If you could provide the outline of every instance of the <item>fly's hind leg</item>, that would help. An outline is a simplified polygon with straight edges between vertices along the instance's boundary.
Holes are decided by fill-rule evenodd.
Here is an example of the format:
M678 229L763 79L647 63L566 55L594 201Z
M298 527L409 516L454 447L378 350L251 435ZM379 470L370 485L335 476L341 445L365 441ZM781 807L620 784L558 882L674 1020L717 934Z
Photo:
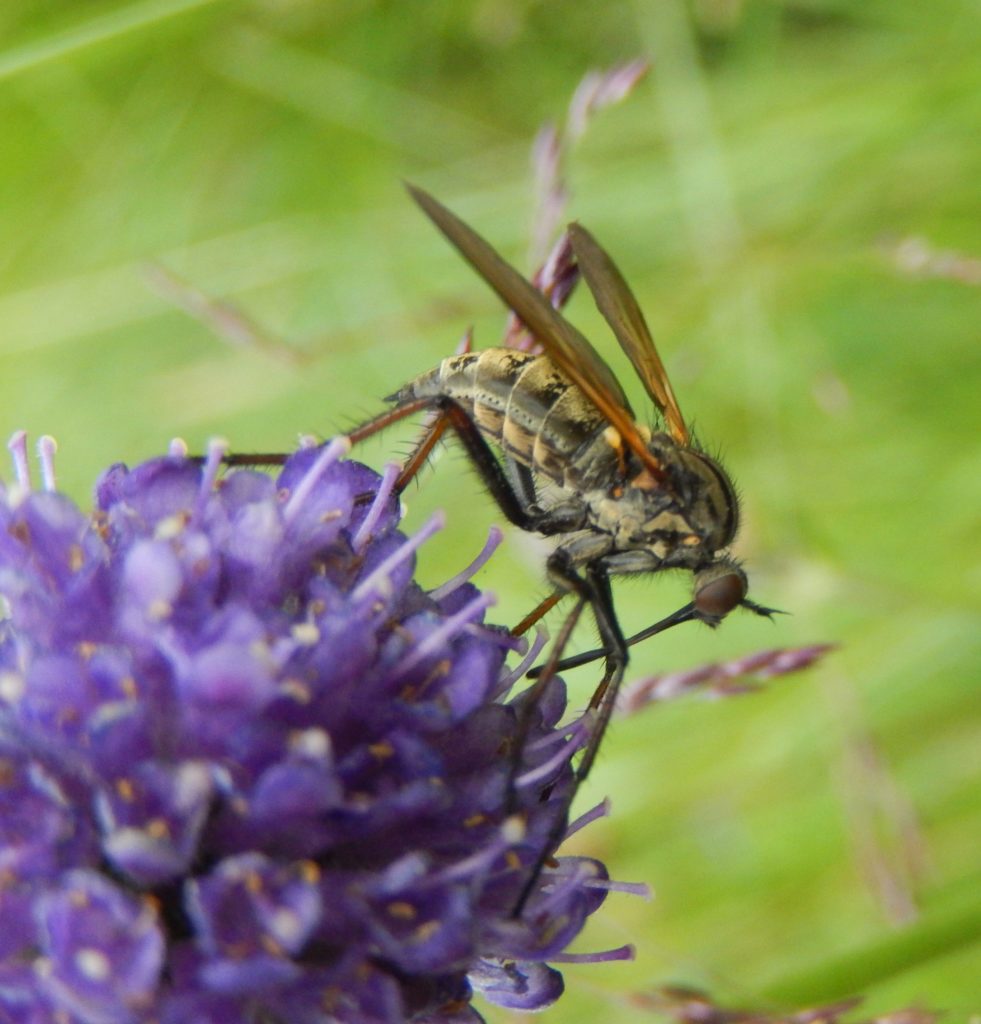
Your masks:
M401 472L395 487L396 493L401 493L425 464L434 447L449 428L454 431L486 487L506 518L521 529L532 531L539 529L538 519L515 490L495 455L467 411L453 399L443 394L415 398L397 405L357 428L348 435L353 443L357 443L416 412L426 409L434 411L435 415L425 429Z
M429 399L418 399L394 406L350 431L347 436L353 445L381 431L420 410L429 407L434 403ZM260 453L236 453L226 452L222 458L223 465L230 467L261 467L282 466L291 457L291 453L278 452ZM426 453L434 446L439 437L440 430L429 444ZM204 456L192 456L195 462L204 462ZM420 466L425 460L424 454L420 461ZM405 482L411 479L411 474Z

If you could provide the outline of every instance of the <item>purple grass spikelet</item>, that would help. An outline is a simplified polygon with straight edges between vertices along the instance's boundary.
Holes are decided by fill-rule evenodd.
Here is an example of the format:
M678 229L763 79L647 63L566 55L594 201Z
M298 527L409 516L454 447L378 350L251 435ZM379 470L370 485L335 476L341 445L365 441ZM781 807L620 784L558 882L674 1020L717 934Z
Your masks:
M692 692L698 692L712 700L756 692L765 681L804 670L834 650L836 645L823 643L794 648L768 649L725 662L708 664L687 670L643 678L627 684L618 695L617 712L622 715L635 714L653 704L676 698Z

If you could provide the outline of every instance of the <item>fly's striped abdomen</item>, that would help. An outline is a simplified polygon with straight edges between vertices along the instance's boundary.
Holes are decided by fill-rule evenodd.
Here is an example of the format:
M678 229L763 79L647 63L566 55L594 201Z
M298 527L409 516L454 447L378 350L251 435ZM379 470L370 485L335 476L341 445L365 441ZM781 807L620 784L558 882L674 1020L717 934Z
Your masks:
M602 437L608 422L580 390L561 375L547 357L510 349L498 348L448 357L432 370L405 385L391 400L399 402L428 397L449 397L469 414L482 434L509 456L562 486L579 490L595 475L607 480L611 479L608 464L613 462L616 454Z

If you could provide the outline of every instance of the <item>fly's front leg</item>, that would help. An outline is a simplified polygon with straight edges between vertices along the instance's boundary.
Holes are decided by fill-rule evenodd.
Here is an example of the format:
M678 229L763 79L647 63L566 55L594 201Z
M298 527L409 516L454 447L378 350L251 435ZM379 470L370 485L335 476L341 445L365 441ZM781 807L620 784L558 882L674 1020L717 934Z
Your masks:
M548 567L549 575L556 583L576 592L591 606L606 656L606 665L604 675L590 701L589 712L595 715L588 744L577 770L577 777L580 781L586 778L593 763L613 709L616 697L628 660L628 647L615 613L609 577L598 554L586 562L582 575L576 571L573 556L568 548L560 548L549 558Z
M627 645L615 613L608 575L601 561L613 545L612 539L608 534L591 531L579 535L553 552L547 563L547 573L557 589L578 594L592 609L603 646L607 653L608 675L619 662L622 671L627 662ZM590 704L596 706L603 694L599 693Z
M579 784L586 778L593 764L613 711L628 659L627 645L615 614L609 578L601 563L602 551L594 551L602 545L601 536L579 538L570 545L557 549L548 561L549 574L556 586L578 594L577 611L587 602L592 608L607 655L604 676L591 699L587 713L591 718L588 740L582 758L575 770L575 785L571 786L556 813L544 843L523 885L512 913L516 917L521 915L538 882L541 872L560 844L565 831L569 812ZM532 689L531 694L541 691L554 675L562 656L557 645ZM586 562L581 574L576 567L576 554L583 555L591 551L593 560ZM563 643L568 637L570 630L564 628L560 636Z
M522 755L538 702L553 678L574 624L583 606L588 603L594 605L594 584L579 575L575 568L576 564L599 558L609 550L613 540L608 535L593 531L578 533L552 553L547 562L547 572L556 589L553 597L540 604L534 615L553 606L563 595L573 593L579 598L571 615L567 617L545 664L531 688L525 693L512 752L513 775L520 771ZM528 616L519 627L520 631L531 623Z
M547 563L547 572L559 595L571 593L578 597L575 609L563 624L549 657L533 685L525 696L517 728L512 756L514 775L520 770L522 756L538 702L553 678L574 624L582 607L587 603L592 607L605 645L609 650L623 650L622 664L626 662L626 648L613 610L609 586L604 574L596 575L598 570L587 568L584 576L576 570L577 564L586 564L599 559L609 550L613 540L608 535L593 531L580 533L553 552ZM610 668L615 658L611 655L607 661L607 670L600 688L605 692L614 673ZM596 696L590 707L596 706Z
M628 646L615 614L608 574L600 564L587 568L587 578L591 579L598 601L592 604L606 653L606 666L604 676L590 700L589 711L595 715L588 744L576 771L577 779L580 783L586 778L594 762L607 727L615 707L617 694L625 672L628 660Z

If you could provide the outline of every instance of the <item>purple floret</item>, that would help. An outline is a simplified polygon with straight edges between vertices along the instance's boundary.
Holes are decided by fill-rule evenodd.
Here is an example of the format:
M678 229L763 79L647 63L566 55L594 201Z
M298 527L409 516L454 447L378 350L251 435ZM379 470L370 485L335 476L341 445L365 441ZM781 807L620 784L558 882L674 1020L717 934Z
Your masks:
M512 755L521 703L504 659L519 646L507 632L483 622L490 600L462 576L429 593L413 581L415 550L441 523L436 517L411 539L401 533L392 480L344 458L344 441L298 451L275 479L247 469L219 475L221 449L214 447L203 465L175 455L102 474L91 517L55 491L32 492L18 463L19 483L0 490L0 941L0 1020L68 1024L278 1024L478 1022L472 993L509 1008L539 1010L562 994L562 976L553 966L608 892L603 865L580 857L549 860L517 916L518 899L547 852L574 782L570 761L585 739L583 724L562 725L565 691L556 679L533 714L519 769Z

